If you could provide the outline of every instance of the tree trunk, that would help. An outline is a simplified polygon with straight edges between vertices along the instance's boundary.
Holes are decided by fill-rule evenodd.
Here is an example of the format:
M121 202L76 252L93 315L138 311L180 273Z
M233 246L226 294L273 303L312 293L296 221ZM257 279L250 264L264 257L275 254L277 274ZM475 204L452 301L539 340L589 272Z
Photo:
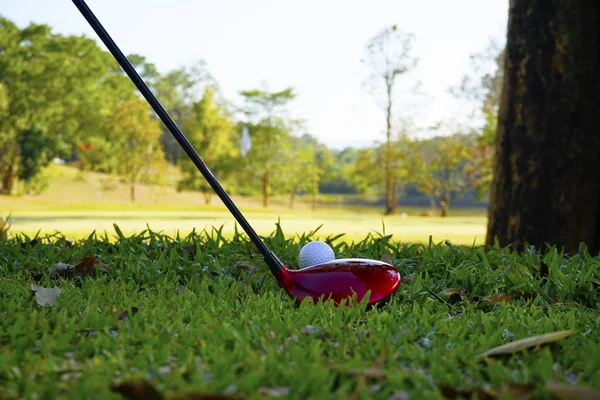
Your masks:
M289 205L290 209L293 209L295 204L295 200L296 192L295 190L291 192L290 197L290 201Z
M212 197L212 192L209 190L204 190L203 193L205 204L205 205L209 205L211 201Z
M135 183L131 182L133 183L130 183L130 198L132 202L135 202Z
M386 193L386 206L385 215L392 215L396 213L396 197L394 187L393 176L391 166L392 162L391 157L391 139L392 121L391 123L392 115L392 88L393 82L387 84L387 99L388 101L386 109L386 138L385 155L384 159L385 167Z
M556 245L570 253L577 252L580 242L585 242L593 255L600 251L600 2L596 0L511 0L509 18L503 87L499 115L494 164L494 176L490 191L489 221L486 242L491 245L497 238L501 246L511 245L521 251L527 243L540 248L546 244Z
M268 173L264 173L262 182L263 190L263 206L264 208L268 208L269 204L270 188L270 177Z
M442 217L447 217L450 204L450 192L444 192L440 199L440 208L441 210L440 215Z

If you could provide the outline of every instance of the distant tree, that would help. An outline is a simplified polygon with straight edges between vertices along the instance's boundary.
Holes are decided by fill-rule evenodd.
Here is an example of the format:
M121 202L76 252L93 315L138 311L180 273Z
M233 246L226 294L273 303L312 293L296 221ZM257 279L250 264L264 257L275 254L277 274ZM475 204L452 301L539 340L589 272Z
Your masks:
M225 182L227 177L232 171L234 166L231 160L238 154L230 137L235 127L230 120L224 116L221 108L214 104L214 95L211 89L206 88L201 100L192 106L192 115L184 127L188 139L209 167L211 171L220 181ZM194 190L201 191L204 195L205 203L209 204L214 191L206 180L191 161L186 158L179 161L182 174L182 178L178 183L178 190Z
M497 240L500 245L522 250L529 244L541 248L547 245L556 245L570 253L576 253L583 241L592 254L598 254L600 247L600 138L598 132L600 121L600 3L596 0L566 1L551 0L544 1L512 0L510 6L503 82L499 113L494 164L494 176L490 192L489 220L486 243L492 244Z
M391 141L369 148L360 149L357 161L350 175L355 187L363 194L379 195L387 192L391 187L395 203L407 184L413 182L416 176L415 149L418 143L408 137L408 127L404 126L402 131Z
M205 63L201 61L190 67L183 67L175 69L157 77L154 81L153 90L167 111L178 126L183 127L193 118L193 113L192 108L202 97L206 89L210 89L213 94L213 102L218 104L224 114L226 111L220 103L220 93L218 85L212 76L208 71ZM161 141L167 160L174 164L178 161L182 153L181 147L168 130L161 124L163 132L161 136Z
M252 142L252 146L245 160L246 167L244 171L250 182L259 181L262 189L263 206L268 208L272 187L284 188L288 186L285 177L285 171L288 166L286 162L290 143L288 138L293 127L287 112L287 104L296 97L291 87L278 92L270 92L263 90L257 90L241 91L242 96L246 99L244 112L251 121L248 125Z
M479 105L474 116L483 122L476 140L473 141L467 150L469 155L465 171L467 176L467 185L476 190L480 197L488 191L492 178L494 146L498 121L498 115L504 71L505 48L492 40L484 52L471 54L471 72L463 78L460 85L449 90L458 98L466 99Z
M126 101L115 107L114 113L109 118L111 152L110 156L114 159L117 173L129 184L131 201L135 201L135 194L136 184L143 182L158 182L164 176L165 160L159 141L161 133L159 122L152 117L149 106L142 100L137 98Z
M420 146L419 158L414 160L415 168L419 171L416 175L417 189L422 193L438 201L440 208L440 216L447 217L451 202L452 195L461 191L465 188L466 184L464 170L464 165L467 158L467 145L465 136L461 135L439 137L423 141Z
M386 121L386 140L381 153L363 152L363 164L367 162L364 158L369 155L376 156L379 160L372 159L370 163L382 164L383 174L380 179L385 183L386 205L385 214L396 214L397 204L393 160L394 156L392 148L394 139L392 136L395 89L398 77L408 72L415 67L417 60L410 56L411 47L414 36L401 32L395 25L385 29L371 39L367 47L367 53L364 60L371 73L368 82L372 92L379 100L384 99L381 103L385 113Z
M133 85L117 71L117 64L108 52L101 50L94 40L76 36L64 36L53 33L49 26L33 24L21 29L5 18L0 17L0 117L0 193L13 194L17 178L27 176L29 180L34 179L31 172L39 173L41 169L33 166L37 161L27 158L35 156L32 148L22 149L25 136L36 130L44 131L46 137L54 142L72 146L104 131L107 113L116 103L135 94ZM50 159L60 154L50 154L50 150L62 148L61 144L48 149L43 158Z

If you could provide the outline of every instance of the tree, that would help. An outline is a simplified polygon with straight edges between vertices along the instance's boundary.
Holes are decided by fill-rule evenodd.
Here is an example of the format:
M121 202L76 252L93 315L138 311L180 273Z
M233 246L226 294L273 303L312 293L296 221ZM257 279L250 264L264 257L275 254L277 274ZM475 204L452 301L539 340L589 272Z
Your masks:
M468 100L479 104L474 116L483 121L478 137L467 150L468 154L468 162L464 169L467 176L467 185L476 190L480 197L488 190L492 180L494 145L498 121L498 114L504 71L504 65L505 49L492 40L484 52L471 55L472 74L480 78L475 81L471 75L465 75L459 87L450 88L450 92L456 97Z
M463 169L467 154L466 150L467 148L465 136L459 135L439 137L425 141L421 144L418 159L414 160L414 164L417 171L417 189L422 193L438 201L440 208L440 213L441 217L446 217L451 203L452 195L461 191L466 185L464 173Z
M30 167L35 160L23 159L33 155L28 151L22 152L23 136L32 129L43 129L54 141L72 145L102 131L108 110L118 101L134 95L133 85L117 72L117 64L110 54L100 49L95 41L87 38L54 34L48 26L31 24L22 30L7 19L0 17L0 95L1 102L0 121L0 193L13 194L17 178L22 175L23 161ZM48 154L46 158L51 159L58 154Z
M396 214L397 207L396 190L394 186L394 181L392 141L394 101L394 90L399 76L408 72L416 65L417 61L409 55L414 36L401 32L396 25L387 28L371 39L367 47L367 55L364 61L372 73L368 81L371 87L373 94L379 98L384 98L382 105L385 113L386 121L386 141L383 149L382 160L384 174L382 178L385 182L386 194L386 214Z
M565 1L552 0L542 1L512 0L509 15L503 85L500 105L494 164L494 178L491 186L487 243L492 244L497 240L501 246L510 245L521 251L529 244L540 248L546 245L556 245L571 253L576 252L583 241L593 255L600 250L600 139L598 132L600 121L600 5L597 0Z
M140 182L157 182L164 175L165 159L159 140L161 133L159 122L151 116L149 107L144 100L136 98L124 102L115 107L114 113L110 118L109 124L111 131L111 155L116 161L117 171L129 185L131 201L135 201L135 192L136 184Z
M408 126L404 125L402 130L394 139L371 148L360 149L358 158L350 175L355 187L363 194L379 195L392 189L394 202L404 190L405 185L414 181L416 174L414 158L416 154L415 150L417 142L408 138Z
M191 144L195 147L212 172L221 182L225 182L227 177L233 169L233 165L231 161L237 153L231 139L231 135L234 128L233 123L223 115L222 109L214 104L214 95L211 89L206 88L201 100L193 105L191 118L184 127ZM178 190L198 190L204 194L206 204L209 204L213 193L213 189L191 161L184 158L180 163L182 178L178 184Z
M291 87L278 92L269 92L265 90L252 90L240 92L245 99L246 106L244 111L248 118L255 122L247 124L252 138L252 146L246 158L246 173L251 182L257 179L261 182L263 202L263 207L268 208L272 187L278 187L283 188L287 186L284 169L288 168L286 155L290 144L288 139L292 128L292 124L287 115L286 105L296 96Z
M191 67L183 67L175 69L162 76L159 76L153 79L153 90L167 111L178 126L183 127L187 124L194 115L192 109L193 105L199 101L207 88L212 91L213 102L219 103L221 101L220 97L219 88L212 76L208 73L205 62L200 61ZM161 137L161 141L167 160L174 164L178 161L182 153L181 147L165 126L161 125L163 132ZM222 104L217 104L221 107L223 114L226 111ZM148 67L144 64L144 71L148 71Z

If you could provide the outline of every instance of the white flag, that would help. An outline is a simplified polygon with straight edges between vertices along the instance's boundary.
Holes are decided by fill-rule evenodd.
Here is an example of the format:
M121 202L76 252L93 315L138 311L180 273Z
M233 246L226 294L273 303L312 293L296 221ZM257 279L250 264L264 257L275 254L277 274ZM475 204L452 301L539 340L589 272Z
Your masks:
M246 156L250 149L252 144L251 141L248 129L246 125L244 125L243 128L242 132L240 148L240 152L244 158Z

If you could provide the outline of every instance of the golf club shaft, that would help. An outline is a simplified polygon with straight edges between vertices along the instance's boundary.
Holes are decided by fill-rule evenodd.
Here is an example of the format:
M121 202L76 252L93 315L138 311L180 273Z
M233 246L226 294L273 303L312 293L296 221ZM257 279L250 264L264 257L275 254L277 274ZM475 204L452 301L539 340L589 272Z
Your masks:
M144 97L202 174L261 253L266 263L275 277L279 280L279 273L284 267L277 258L268 248L251 226L198 154L182 132L131 64L87 5L84 0L73 0L73 2L90 25Z

